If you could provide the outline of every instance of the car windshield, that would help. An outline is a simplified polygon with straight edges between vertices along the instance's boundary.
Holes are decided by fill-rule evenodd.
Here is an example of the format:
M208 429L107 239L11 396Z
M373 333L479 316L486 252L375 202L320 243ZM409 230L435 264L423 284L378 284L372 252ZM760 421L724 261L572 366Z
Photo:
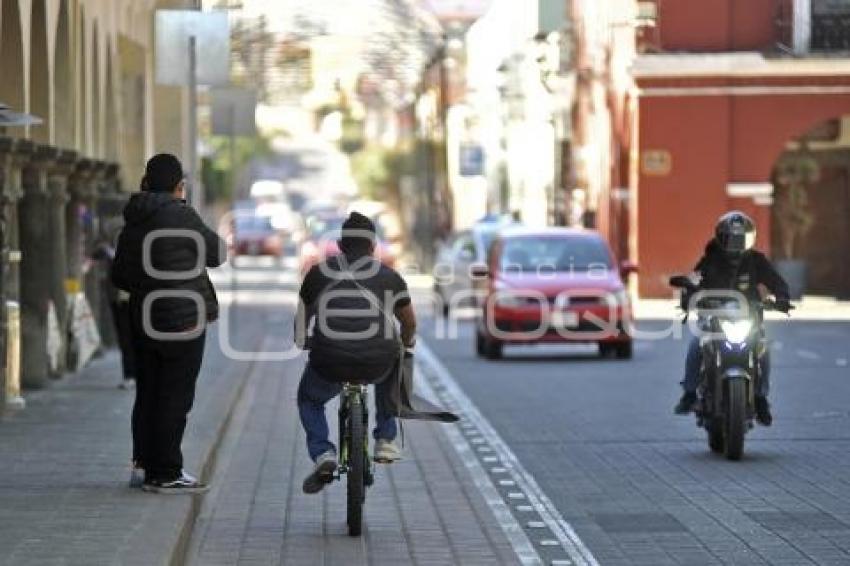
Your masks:
M611 261L607 246L601 239L589 237L558 237L521 237L509 238L505 242L500 261L500 270L504 272L533 272L539 270L560 272L587 271L594 269L611 269Z
M267 216L246 216L240 215L236 217L235 224L237 232L262 231L272 231L273 229L271 218Z

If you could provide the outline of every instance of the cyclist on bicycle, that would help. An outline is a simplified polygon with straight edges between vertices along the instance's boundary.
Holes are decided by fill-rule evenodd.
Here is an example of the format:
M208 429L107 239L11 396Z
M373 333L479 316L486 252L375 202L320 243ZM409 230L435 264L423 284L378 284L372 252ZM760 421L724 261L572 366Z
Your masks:
M304 493L317 493L332 480L337 466L336 447L329 441L329 431L324 406L340 393L345 382L376 383L376 418L374 459L380 462L392 462L401 458L400 450L396 444L397 424L387 402L389 382L387 378L398 362L402 345L411 349L415 343L416 320L406 284L400 274L374 257L376 238L375 226L369 218L353 211L344 223L338 244L341 253L326 259L310 269L302 282L295 324L295 342L301 349L309 349L309 357L299 385L297 400L300 419L306 433L308 453L316 465L303 484ZM308 327L315 316L312 334L308 338ZM395 319L400 323L400 334L396 328Z

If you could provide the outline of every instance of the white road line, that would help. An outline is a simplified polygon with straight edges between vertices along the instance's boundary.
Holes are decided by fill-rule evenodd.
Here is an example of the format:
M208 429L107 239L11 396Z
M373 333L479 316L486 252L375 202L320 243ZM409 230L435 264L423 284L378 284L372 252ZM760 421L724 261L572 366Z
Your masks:
M796 352L798 356L805 359L814 361L820 359L820 355L815 352L809 350L803 349L797 349Z
M426 344L420 340L417 349L417 357L430 370L432 375L458 406L463 408L464 418L476 425L478 430L502 461L511 471L521 492L514 492L508 495L511 499L526 499L550 529L558 541L542 541L541 544L548 546L552 543L561 546L573 562L578 566L599 566L597 560L539 486L534 478L525 469L512 451L488 421L458 385L450 373ZM492 491L485 492L482 488L482 483L496 489L476 458L474 464L484 477L476 479L476 484L494 511L499 518L506 507L505 503L500 496L497 503L492 500ZM475 456L457 427L446 427L447 432L463 442L459 449L466 447L465 454ZM510 537L510 530L521 528L512 514L508 511L510 529L503 522L503 528Z
M845 358L837 358L836 361L836 365L840 367L844 367L848 366L848 360Z
M502 528L515 553L523 566L541 566L543 562L540 556L518 521L514 518L508 505L502 498L497 489L490 479L475 453L472 446L464 437L460 429L453 426L441 427L447 435L451 444L467 468L476 486L488 505L496 520ZM437 401L438 397L426 380L420 380L417 384L425 397ZM420 352L422 347L421 339L417 348Z

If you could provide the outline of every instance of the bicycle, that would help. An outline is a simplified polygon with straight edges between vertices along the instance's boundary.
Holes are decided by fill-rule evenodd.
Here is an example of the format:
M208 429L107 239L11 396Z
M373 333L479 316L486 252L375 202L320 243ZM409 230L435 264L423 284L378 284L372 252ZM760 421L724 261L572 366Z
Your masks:
M347 523L350 536L360 536L362 532L362 518L367 488L373 484L374 478L372 463L368 455L368 385L346 382L343 386L339 409L339 441L340 445L338 467L334 479L341 481L343 475L347 475Z

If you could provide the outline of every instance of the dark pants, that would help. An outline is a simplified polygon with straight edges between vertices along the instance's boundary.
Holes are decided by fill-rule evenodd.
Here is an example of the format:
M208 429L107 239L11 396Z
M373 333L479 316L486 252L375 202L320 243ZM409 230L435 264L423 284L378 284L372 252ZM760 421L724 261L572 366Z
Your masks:
M132 422L134 462L145 470L145 480L171 481L180 477L183 467L181 445L187 421L187 416L193 405L196 382L201 366L205 341L205 332L196 338L186 341L157 341L134 332L134 341L137 366L135 403L133 409Z
M110 306L114 324L116 330L121 357L123 378L125 379L133 379L136 374L130 307L128 301L118 301L114 302L110 302Z
M297 401L301 422L306 434L307 447L310 458L315 461L318 456L329 450L336 449L329 439L329 430L324 406L342 391L342 383L326 380L307 362L298 388ZM388 378L375 385L376 425L373 434L374 439L394 440L397 433L397 424L388 404L388 387L398 384Z
M684 378L681 384L686 392L696 392L700 382L700 371L702 364L702 352L698 337L693 337L689 345L686 359L685 374ZM767 397L769 393L770 383L770 356L769 352L765 352L759 359L759 377L756 387L755 395L760 396Z

